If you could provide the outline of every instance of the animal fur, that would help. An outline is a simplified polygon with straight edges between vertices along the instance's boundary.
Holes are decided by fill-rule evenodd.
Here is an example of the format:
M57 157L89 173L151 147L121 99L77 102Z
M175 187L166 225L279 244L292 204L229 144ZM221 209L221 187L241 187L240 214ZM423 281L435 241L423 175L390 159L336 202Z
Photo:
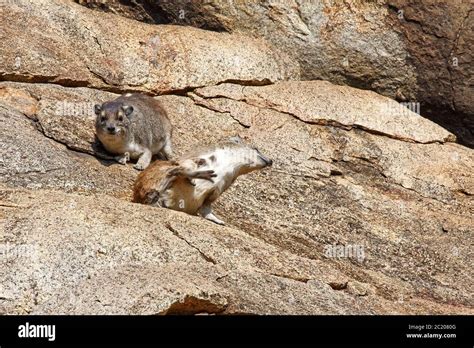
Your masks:
M160 155L165 159L170 159L172 155L171 137L172 133L172 127L167 115L160 102L149 96L141 94L125 94L112 101L95 105L96 121L95 127L97 136L107 151L118 156L114 157L118 163L124 164L131 159L139 159L133 167L139 170L145 169L151 161L153 155Z
M219 224L225 224L212 213L211 205L235 180L239 176L272 165L272 161L263 155L255 148L243 143L240 138L230 138L230 139L212 146L197 150L182 157L177 161L157 161L139 175L135 183L133 201L140 203L164 207L194 215L198 214L209 220Z

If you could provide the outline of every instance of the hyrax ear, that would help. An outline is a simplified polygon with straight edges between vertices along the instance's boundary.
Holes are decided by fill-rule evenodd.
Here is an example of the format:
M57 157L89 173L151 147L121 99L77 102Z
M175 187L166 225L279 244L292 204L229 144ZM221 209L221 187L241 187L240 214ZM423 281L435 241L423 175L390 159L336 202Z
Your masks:
M122 108L126 116L128 117L132 114L134 110L133 106L129 106L125 105L123 106L122 107Z
M100 104L96 104L94 107L94 111L96 115L99 115L100 114L102 110L102 106Z
M207 164L206 160L202 158L194 158L193 160L198 167L201 167Z
M239 135L235 135L237 136L230 137L229 140L230 141L237 144L241 144L243 142L242 137L241 139Z

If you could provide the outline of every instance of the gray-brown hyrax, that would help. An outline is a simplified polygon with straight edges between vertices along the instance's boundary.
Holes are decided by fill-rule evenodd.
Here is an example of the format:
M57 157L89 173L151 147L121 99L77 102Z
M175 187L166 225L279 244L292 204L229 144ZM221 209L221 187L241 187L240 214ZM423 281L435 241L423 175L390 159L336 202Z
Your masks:
M138 170L144 170L150 163L153 155L159 154L166 160L171 158L172 154L171 138L172 132L172 126L163 107L160 102L149 96L141 94L125 94L112 101L95 105L96 122L95 126L97 136L107 151L115 155L114 159L123 165L131 159L139 159L133 167Z

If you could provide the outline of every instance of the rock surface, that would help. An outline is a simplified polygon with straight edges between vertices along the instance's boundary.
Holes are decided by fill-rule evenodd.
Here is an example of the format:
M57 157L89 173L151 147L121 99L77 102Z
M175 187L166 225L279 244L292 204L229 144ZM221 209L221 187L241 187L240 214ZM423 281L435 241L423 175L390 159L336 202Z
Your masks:
M233 33L239 33L265 38L279 50L289 54L300 63L303 79L324 79L339 84L373 90L401 101L420 102L422 114L456 133L463 143L474 148L474 92L472 79L474 75L473 57L474 35L474 7L471 1L424 1L408 0L348 1L320 0L316 1L227 1L213 0L203 3L187 0L168 1L144 0L141 5L151 7L148 13L166 17L168 22ZM114 1L106 1L113 6Z
M393 138L422 143L454 141L455 137L446 130L427 120L395 101L377 94L371 91L360 90L345 86L337 86L325 81L319 81L303 82L295 81L293 82L283 82L263 87L244 87L237 85L227 84L199 89L194 92L198 97L212 98L211 102L207 100L203 105L211 105L218 109L222 103L227 104L229 100L244 101L252 106L271 109L292 115L303 122L311 124L332 125L349 129L354 128L360 128L370 132L385 135ZM233 104L223 108L229 112L234 112ZM239 109L233 113L239 115Z
M474 149L474 90L473 85L474 67L473 63L474 55L471 48L474 44L474 6L472 2L458 1L409 1L389 0L388 5L394 10L391 18L397 31L403 39L405 46L410 58L409 62L417 70L417 84L416 99L422 102L422 113L444 127L456 133L460 142ZM400 15L395 17L395 11Z
M110 14L91 11L77 4L64 0L40 0L36 1L18 0L10 4L7 11L0 11L2 26L0 33L0 80L35 82L46 82L75 87L85 86L115 91L131 90L162 93L215 84L222 81L233 80L258 84L299 77L299 66L283 54L277 52L263 41L236 34L218 33L176 26L155 26L141 23Z
M129 195L129 186L134 182L136 174L132 168L119 168L102 157L108 156L97 148L97 158L89 155L95 153L95 145L91 100L104 101L113 94L83 88L66 90L62 87L53 85L1 83L0 90L0 137L2 141L0 145L1 162L0 171L0 181L15 186L34 189L41 188L53 188L68 191L82 191L105 192L119 196Z
M185 96L160 96L175 127L175 151L182 153L201 143L238 133L257 145L275 160L273 169L240 178L218 202L216 209L230 227L220 227L200 218L131 203L129 198L134 172L130 165L109 164L105 166L91 156L90 111L72 104L89 104L91 99L104 100L113 94L84 88L67 88L46 84L2 83L2 114L4 118L2 162L2 243L11 249L2 272L1 311L5 313L131 313L151 314L242 313L294 314L325 313L341 314L370 313L472 313L471 296L466 279L472 279L467 238L472 235L474 182L472 150L444 141L447 133L437 126L418 116L417 130L437 141L430 145L388 137L402 131L411 132L411 124L387 130L385 136L335 122L349 110L335 108L341 87L322 82L289 82L269 86L255 87L227 84L197 89ZM386 98L346 87L344 98L359 97L359 104L353 102L354 121L358 122L356 111ZM53 113L55 103L68 103L76 115ZM338 245L350 249L340 257L326 252ZM321 105L313 89L321 83L326 86ZM328 116L327 125L311 122L320 112ZM299 103L298 98L320 105L313 114L311 105ZM297 99L289 99L287 92L296 88L300 93ZM22 102L29 96L39 99L38 105ZM17 129L29 130L9 137Z
M263 41L245 38L230 42L220 38L236 34L211 33L187 27L153 26L94 11L67 0L27 2L22 0L8 5L18 17L3 25L11 34L17 31L18 41L8 38L0 44L5 50L0 86L0 305L1 314L442 314L473 314L472 245L474 220L474 150L455 143L453 134L377 93L319 81L279 81L291 78L294 65L266 65L269 56L253 57L255 65L242 69L231 62L254 54L255 45L278 55ZM173 142L177 156L199 145L239 134L274 160L273 168L241 177L215 204L216 213L228 223L226 227L174 211L130 203L131 189L137 173L131 166L113 162L94 139L92 105L118 96L114 93L132 88L158 94L175 128ZM189 37L194 47L175 46L177 61L193 52L193 59L179 64L171 58L167 61L180 69L152 74L144 85L133 83L140 74L117 63L123 59L153 65L133 49L133 43L155 33L168 33L167 40ZM86 69L95 63L97 68L129 74L118 80L102 80ZM90 45L93 37L76 33L89 27L111 59L105 62ZM12 68L13 46L25 55L19 70ZM39 37L48 38L48 45L40 44ZM209 60L210 55L223 59L219 62ZM214 44L223 51L211 52Z

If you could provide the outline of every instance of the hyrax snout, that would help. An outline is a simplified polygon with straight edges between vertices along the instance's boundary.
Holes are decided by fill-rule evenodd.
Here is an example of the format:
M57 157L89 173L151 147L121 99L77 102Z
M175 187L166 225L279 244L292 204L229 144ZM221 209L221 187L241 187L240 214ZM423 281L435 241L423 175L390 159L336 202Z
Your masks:
M172 148L171 144L172 126L163 107L160 102L149 96L142 94L125 94L114 100L95 105L94 109L96 116L95 128L97 137L107 151L115 155L115 159L120 163L124 164L131 159L139 159L133 167L138 170L144 170L150 163L153 155L160 155L167 160L172 156Z
M273 161L265 156L256 148L246 144L239 137L233 137L215 145L203 148L183 156L176 161L157 161L139 175L134 185L134 202L160 206L194 215L198 214L205 218L218 224L224 224L224 222L214 215L210 205L233 183L238 176L260 169L271 166Z

